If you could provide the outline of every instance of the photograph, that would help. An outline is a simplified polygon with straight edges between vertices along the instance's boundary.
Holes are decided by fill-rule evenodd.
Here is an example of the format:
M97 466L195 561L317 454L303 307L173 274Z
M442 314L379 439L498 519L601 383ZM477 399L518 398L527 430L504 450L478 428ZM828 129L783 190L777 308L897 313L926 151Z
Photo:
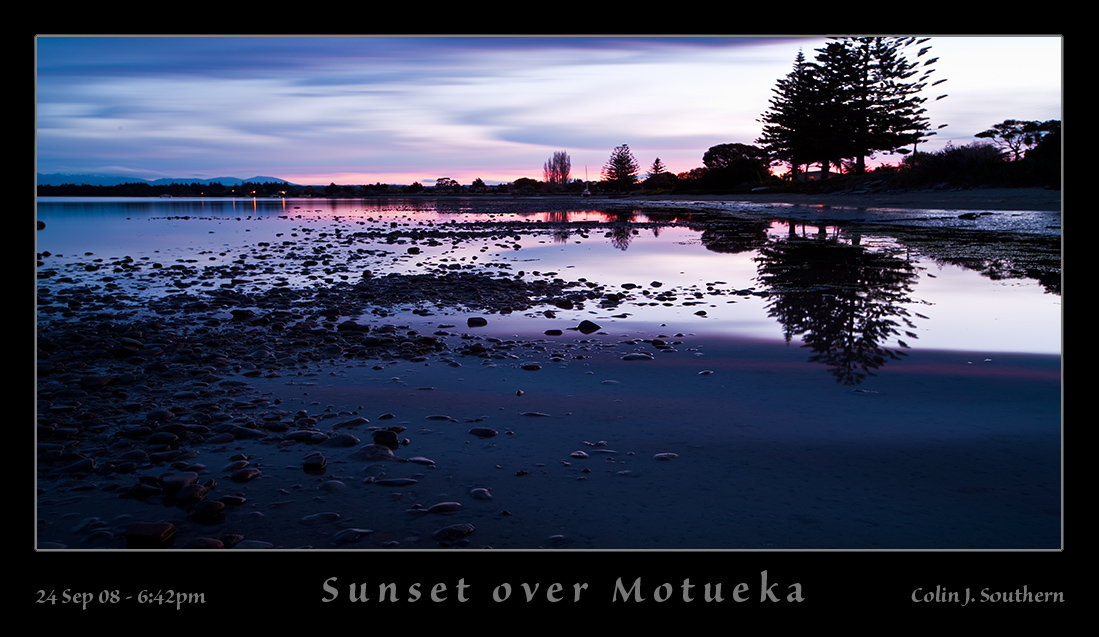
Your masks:
M708 608L889 604L919 612L958 607L1059 609L1065 600L1062 347L1063 43L1062 35L35 35L35 79L35 611L220 610L249 598L277 609L290 589L308 610L369 607Z

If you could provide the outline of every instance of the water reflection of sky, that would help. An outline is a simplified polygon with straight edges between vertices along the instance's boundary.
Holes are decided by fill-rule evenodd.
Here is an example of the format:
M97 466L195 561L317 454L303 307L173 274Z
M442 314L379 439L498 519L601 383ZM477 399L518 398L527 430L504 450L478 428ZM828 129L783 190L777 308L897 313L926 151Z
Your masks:
M566 280L584 279L615 287L633 283L632 300L610 311L590 306L581 311L558 313L564 321L599 316L607 324L625 329L664 325L681 332L730 334L780 340L785 329L770 315L766 298L736 292L761 288L757 250L725 246L726 253L709 249L696 229L655 224L648 215L606 214L577 199L554 211L504 204L489 207L464 201L214 200L55 199L39 201L38 217L47 227L36 234L37 251L53 253L49 264L125 258L191 262L196 268L254 257L257 251L297 250L322 249L337 262L355 249L377 249L376 267L412 272L448 264L484 268L493 274L539 278L549 273ZM972 271L909 254L915 268L910 291L901 306L909 321L884 345L898 349L898 339L907 347L992 352L1060 353L1061 346L1061 297L1049 294L1034 280L992 281ZM774 222L764 229L762 241L774 243L792 235L870 247L896 247L891 236L848 236L839 228ZM506 222L508 229L459 242L390 243L380 239L382 231L444 233ZM659 292L677 290L675 302L656 298ZM544 226L568 220L568 227L551 232ZM413 243L421 248L415 257L405 253ZM370 238L354 237L359 232L373 232ZM316 285L315 276L299 283Z

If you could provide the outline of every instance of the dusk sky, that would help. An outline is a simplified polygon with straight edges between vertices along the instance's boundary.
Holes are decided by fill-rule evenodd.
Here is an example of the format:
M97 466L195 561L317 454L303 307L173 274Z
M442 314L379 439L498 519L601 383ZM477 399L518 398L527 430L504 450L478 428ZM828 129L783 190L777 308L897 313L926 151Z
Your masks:
M272 176L300 184L425 183L447 176L467 185L478 177L491 184L525 177L542 180L542 166L556 150L571 156L572 177L596 180L615 146L628 144L644 173L658 156L671 173L698 167L707 148L722 143L755 144L775 83L789 73L799 49L811 60L827 38L737 37L40 37L36 38L36 170L40 173L118 174L143 179ZM975 142L973 135L1006 119L1043 120L1062 119L1062 38L1058 37L932 37L930 57L939 57L933 78L949 80L927 92L931 128L948 123L921 151ZM893 164L899 157L883 155L877 159Z

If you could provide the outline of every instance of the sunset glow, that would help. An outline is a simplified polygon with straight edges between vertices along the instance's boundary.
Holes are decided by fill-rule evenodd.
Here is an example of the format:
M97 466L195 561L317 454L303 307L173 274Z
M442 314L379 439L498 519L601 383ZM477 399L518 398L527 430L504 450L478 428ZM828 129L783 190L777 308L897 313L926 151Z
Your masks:
M799 49L809 57L827 41L822 37L656 37L652 38L578 37L43 37L36 38L36 172L116 174L145 179L272 176L301 184L431 183L444 175L467 185L479 177L487 183L506 183L522 177L540 179L543 162L557 149L572 155L572 177L596 180L613 147L628 143L644 172L658 157L673 174L700 166L704 151L720 143L755 143L776 81L788 74ZM931 39L945 99L926 103L932 127L947 124L922 150L975 142L973 135L1005 119L1061 119L1062 42L1059 37L946 37ZM897 161L886 155L869 164Z

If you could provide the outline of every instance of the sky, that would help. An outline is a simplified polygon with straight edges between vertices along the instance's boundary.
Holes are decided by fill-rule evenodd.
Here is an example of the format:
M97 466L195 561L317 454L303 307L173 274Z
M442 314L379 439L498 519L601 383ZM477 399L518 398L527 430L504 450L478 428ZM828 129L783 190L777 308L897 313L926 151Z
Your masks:
M799 49L810 59L828 40L824 37L448 37L255 37L36 37L36 170L40 173L84 173L121 175L142 179L270 176L301 184L433 183L445 176L467 185L479 177L487 183L505 183L523 177L542 180L542 166L557 150L569 153L573 177L596 180L615 147L627 144L645 174L657 157L673 174L699 167L706 149L722 143L755 144L776 83L790 72ZM1058 36L940 36L926 42L934 48L919 60L938 57L933 78L948 81L926 92L931 129L947 123L921 150L975 143L975 134L1007 119L1062 120L1062 38ZM896 163L898 155L879 155L878 162Z

